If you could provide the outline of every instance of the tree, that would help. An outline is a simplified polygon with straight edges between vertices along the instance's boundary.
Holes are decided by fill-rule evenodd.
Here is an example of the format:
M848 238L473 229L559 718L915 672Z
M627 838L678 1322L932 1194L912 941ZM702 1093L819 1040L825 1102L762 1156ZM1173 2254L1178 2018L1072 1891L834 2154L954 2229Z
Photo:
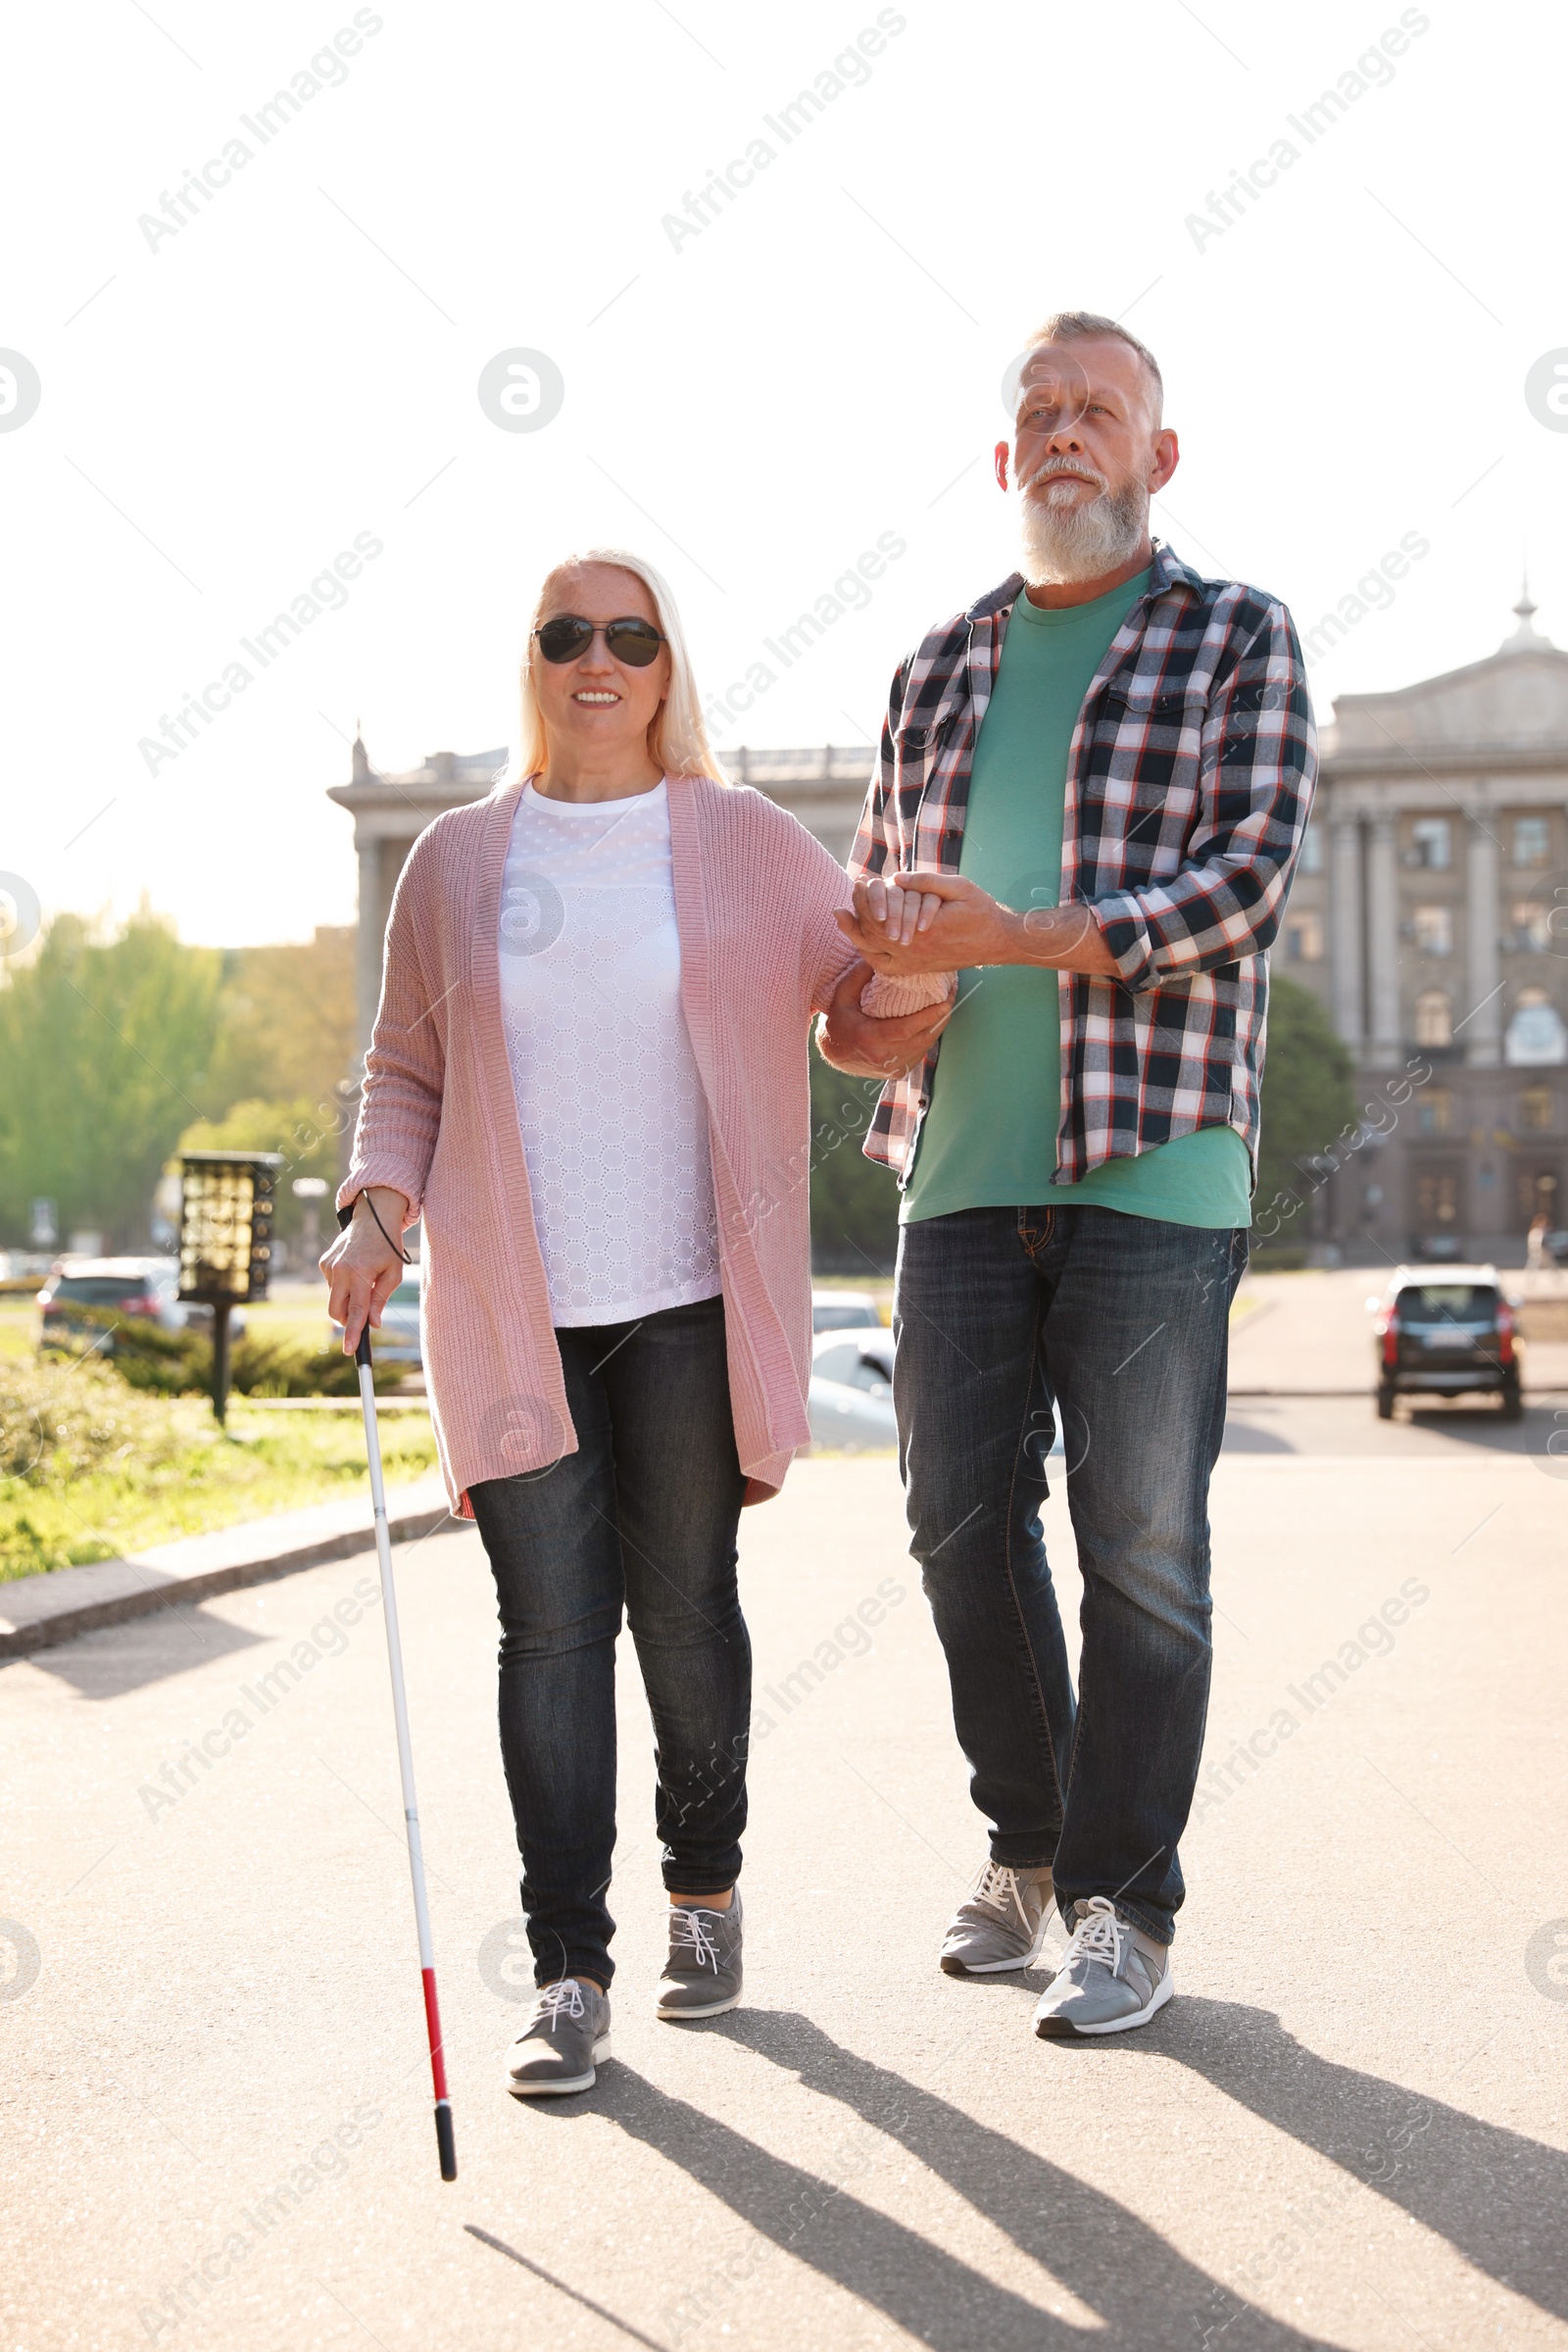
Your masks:
M309 943L249 947L225 953L220 1037L213 1063L210 1100L220 1107L261 1101L290 1104L307 1098L318 1120L334 1102L333 1089L348 1073L355 1047L355 930L350 928L318 928Z
M812 1045L810 1050L811 1142L810 1209L813 1265L820 1271L868 1274L890 1272L896 1259L900 1193L892 1170L864 1158L860 1148L881 1089L875 1081L849 1077L829 1067Z
M1254 1240L1303 1247L1308 1237L1307 1204L1316 1182L1299 1164L1328 1152L1358 1113L1353 1059L1316 999L1298 983L1276 976L1271 979L1254 1215Z
M112 1247L144 1244L154 1185L183 1127L208 1106L208 1077L218 1031L221 958L218 952L181 946L170 926L143 909L113 942L95 941L82 918L62 914L51 924L36 955L0 989L0 1234L12 1246L27 1244L32 1199L54 1199L62 1235L84 1226L103 1232Z

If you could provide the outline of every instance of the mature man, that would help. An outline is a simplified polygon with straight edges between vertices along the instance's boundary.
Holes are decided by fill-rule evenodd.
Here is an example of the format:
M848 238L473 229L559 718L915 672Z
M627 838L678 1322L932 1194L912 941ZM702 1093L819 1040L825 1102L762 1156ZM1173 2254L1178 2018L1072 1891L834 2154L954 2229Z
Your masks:
M1038 331L1023 369L1011 454L1024 569L931 631L899 671L854 860L856 915L839 918L876 969L899 974L958 970L957 1003L889 1023L859 1012L863 964L850 973L822 1026L822 1052L841 1070L892 1073L865 1148L902 1174L895 1388L913 1544L950 1669L955 1718L978 1808L992 1822L991 1857L950 1927L940 1964L953 1975L1023 1968L1039 1958L1053 1891L1070 1938L1034 2017L1043 2037L1110 2034L1146 2023L1172 1993L1169 1948L1184 1888L1177 1856L1200 1762L1210 1672L1207 1485L1223 1430L1228 1308L1247 1259L1269 948L1277 932L1311 796L1316 750L1298 645L1284 606L1256 588L1200 576L1150 536L1149 504L1179 462L1153 357L1109 318L1066 312ZM1083 1588L1077 1705L1040 1527L1047 1461L1059 1421Z

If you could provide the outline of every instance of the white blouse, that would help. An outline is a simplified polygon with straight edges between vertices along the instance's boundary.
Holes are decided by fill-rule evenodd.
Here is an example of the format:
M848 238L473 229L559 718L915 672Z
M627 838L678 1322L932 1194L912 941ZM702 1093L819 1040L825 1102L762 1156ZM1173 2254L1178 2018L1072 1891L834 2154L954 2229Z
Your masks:
M535 1220L557 1327L612 1324L716 1296L721 1286L707 1107L682 1010L666 786L625 800L581 804L542 798L529 782L518 799L505 868L498 941L503 1018Z

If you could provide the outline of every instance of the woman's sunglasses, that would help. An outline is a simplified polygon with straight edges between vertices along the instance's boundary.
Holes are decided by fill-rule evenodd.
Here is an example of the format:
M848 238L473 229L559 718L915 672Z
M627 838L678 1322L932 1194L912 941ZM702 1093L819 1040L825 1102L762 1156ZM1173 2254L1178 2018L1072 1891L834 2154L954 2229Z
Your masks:
M544 658L554 665L574 662L587 653L598 635L603 634L608 654L618 662L638 668L653 664L666 640L651 621L635 616L614 619L606 624L595 624L579 615L556 615L533 632Z

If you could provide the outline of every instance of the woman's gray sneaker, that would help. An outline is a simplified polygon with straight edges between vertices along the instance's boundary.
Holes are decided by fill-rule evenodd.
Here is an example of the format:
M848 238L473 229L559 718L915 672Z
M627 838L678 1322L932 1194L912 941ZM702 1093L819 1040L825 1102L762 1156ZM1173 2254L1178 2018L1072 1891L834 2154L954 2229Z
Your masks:
M610 2000L591 1981L568 1978L538 1990L508 2055L509 2087L514 2096L566 2095L593 2087L597 2063L610 2055Z
M958 1976L1027 1969L1035 1964L1044 1944L1053 1898L1052 1869L1021 1870L987 1862L971 1893L954 1917L941 1949L940 1964L944 1973Z
M710 2017L736 2007L742 1994L742 1901L737 1887L726 1911L697 1906L671 1906L669 1922L669 1955L659 1990L657 2015L662 2019L680 2021Z
M1170 1999L1174 1991L1169 1951L1119 1916L1109 1898L1098 1896L1074 1903L1070 1936L1051 1984L1034 2010L1034 2032L1047 2039L1112 2034L1144 2025Z

